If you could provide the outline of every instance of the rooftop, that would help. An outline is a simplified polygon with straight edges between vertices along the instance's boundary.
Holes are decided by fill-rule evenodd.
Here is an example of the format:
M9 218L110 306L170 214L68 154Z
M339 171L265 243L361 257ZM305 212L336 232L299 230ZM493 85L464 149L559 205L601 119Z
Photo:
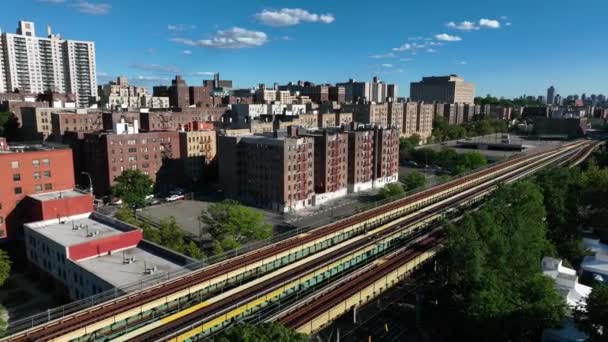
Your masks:
M76 190L64 190L62 191L58 191L43 193L28 195L30 197L42 202L47 201L60 199L67 198L71 198L90 195L90 194Z
M0 150L0 154L24 153L28 152L47 151L69 149L70 147L67 145L56 143L32 144L23 143L25 144L8 144L8 150Z
M40 234L61 245L66 246L71 246L86 242L116 235L122 234L123 232L105 223L90 217L88 213L67 218L61 223L56 219L26 224L26 226L36 231Z
M118 287L138 282L155 276L161 273L174 272L182 269L183 267L168 260L160 257L139 247L135 247L110 254L84 260L76 263L89 272L103 279L112 285ZM146 272L146 269L151 269L157 267L153 273ZM124 260L133 258L132 263L125 263Z

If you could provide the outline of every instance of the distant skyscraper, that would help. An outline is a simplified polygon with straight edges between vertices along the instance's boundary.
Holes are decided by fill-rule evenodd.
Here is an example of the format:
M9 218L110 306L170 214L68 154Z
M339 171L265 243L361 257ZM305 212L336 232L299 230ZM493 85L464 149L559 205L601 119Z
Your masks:
M60 39L60 35L52 34L50 25L47 29L47 37L36 37L34 23L27 21L19 21L16 34L4 33L0 36L0 92L19 90L28 93L43 93L47 91L76 94L78 106L85 106L89 105L90 98L97 96L95 44L91 42Z
M547 96L546 101L547 99L547 104L551 105L555 104L555 88L552 86L548 88L547 92Z

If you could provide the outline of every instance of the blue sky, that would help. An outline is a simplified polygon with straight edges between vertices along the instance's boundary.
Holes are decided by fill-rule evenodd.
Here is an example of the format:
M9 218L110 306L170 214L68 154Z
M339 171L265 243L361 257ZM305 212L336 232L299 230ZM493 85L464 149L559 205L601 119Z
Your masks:
M104 83L118 75L126 75L135 83L149 86L166 83L178 72L192 84L199 84L210 72L219 71L224 79L233 79L238 87L249 87L261 82L267 83L308 80L319 83L345 81L349 78L366 80L377 74L381 79L399 84L401 96L409 96L409 83L424 76L457 73L476 84L478 94L511 97L523 94L544 94L547 87L553 83L561 95L576 93L608 93L605 85L608 78L606 37L608 32L605 22L608 4L605 0L508 0L395 0L373 1L316 0L300 1L235 0L228 1L175 0L171 1L112 0L19 0L4 4L0 13L0 29L13 32L19 19L36 21L38 35L45 34L47 24L51 24L54 31L69 39L96 41L99 81Z

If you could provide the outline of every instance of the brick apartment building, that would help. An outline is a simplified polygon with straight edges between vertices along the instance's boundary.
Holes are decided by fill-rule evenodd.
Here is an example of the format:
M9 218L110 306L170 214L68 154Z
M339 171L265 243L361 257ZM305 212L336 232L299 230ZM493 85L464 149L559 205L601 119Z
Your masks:
M353 193L368 190L373 188L374 170L374 130L352 130L348 131L348 172L347 176L348 192Z
M264 207L283 212L294 210L313 205L314 193L314 139L310 137L296 136L295 127L291 127L285 136L272 135L228 136L218 136L218 143L220 183L225 192L229 196L260 207Z
M354 123L348 130L348 192L358 192L374 188L380 188L390 183L398 182L399 132L396 128L389 128L385 129L376 127L366 126L362 126L356 127Z
M88 132L102 130L104 129L102 112L87 113L67 112L57 112L51 114L52 132L53 140L57 141L61 141L66 131L79 132Z
M165 112L167 111L156 112L140 113L141 122L140 123L140 129L143 131L168 130L178 130L183 126L191 122L221 122L223 117L227 110L227 107L198 107L196 108L186 108L176 112Z
M53 148L40 145L20 147L14 149L8 148L4 140L0 139L0 145L4 146L0 151L0 239L15 238L20 235L21 224L39 218L41 210L31 209L26 200L27 196L52 192L72 190L75 185L73 173L72 150L68 148ZM52 215L70 215L70 205L60 210L51 210ZM93 205L89 195L88 202Z
M385 129L375 128L374 130L375 144L374 158L375 162L374 182L373 184L374 188L380 188L388 184L398 182L399 160L399 142L400 132L395 128Z
M330 86L328 90L329 92L328 97L329 101L334 101L338 103L344 103L346 100L346 92L345 87L341 86Z
M366 124L376 125L380 127L386 128L390 126L388 103L365 103L363 104L348 104L343 107L344 111L353 113L353 121L361 123Z
M78 158L83 161L78 165L83 169L75 170L77 174L83 171L89 173L93 181L94 191L97 196L103 196L109 194L111 187L114 183L114 179L127 169L139 170L148 175L156 184L155 191L164 191L176 183L177 162L180 158L179 137L179 131L158 131L145 133L125 134L117 134L113 132L100 132L84 133L80 139L74 141L75 149Z
M185 126L185 130L179 132L180 146L180 157L183 162L183 172L186 178L195 183L200 180L211 171L210 169L216 162L217 147L216 132L212 124L206 123L193 122Z
M387 105L388 115L387 119L388 125L387 127L395 127L400 133L402 130L404 113L405 109L405 103L401 102L388 102Z
M314 190L316 194L314 204L319 205L333 199L345 196L347 193L348 145L348 134L344 132L324 130L325 131L306 134L303 136L310 136L314 138Z

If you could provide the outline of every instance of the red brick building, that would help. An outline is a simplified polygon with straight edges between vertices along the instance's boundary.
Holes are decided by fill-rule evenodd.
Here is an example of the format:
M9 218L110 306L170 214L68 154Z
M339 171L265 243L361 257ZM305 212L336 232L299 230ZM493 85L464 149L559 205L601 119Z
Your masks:
M95 194L100 196L107 195L114 183L114 179L127 169L139 170L148 175L153 181L158 182L156 190L161 191L166 190L175 183L176 168L180 155L178 131L158 131L149 133L127 134L118 134L101 132L85 133L82 140L78 141L80 157L83 161L81 167L92 176Z
M314 133L304 135L314 137L314 177L315 205L320 205L330 200L347 195L348 155L348 134L343 132L337 131L332 132L326 130L320 133Z
M0 150L0 239L17 237L22 223L27 222L31 215L30 211L22 209L27 206L26 196L30 195L74 189L75 183L73 173L72 150L67 148L61 149L50 149L42 146ZM46 209L41 207L40 211L43 215L62 214L71 209L67 208Z

